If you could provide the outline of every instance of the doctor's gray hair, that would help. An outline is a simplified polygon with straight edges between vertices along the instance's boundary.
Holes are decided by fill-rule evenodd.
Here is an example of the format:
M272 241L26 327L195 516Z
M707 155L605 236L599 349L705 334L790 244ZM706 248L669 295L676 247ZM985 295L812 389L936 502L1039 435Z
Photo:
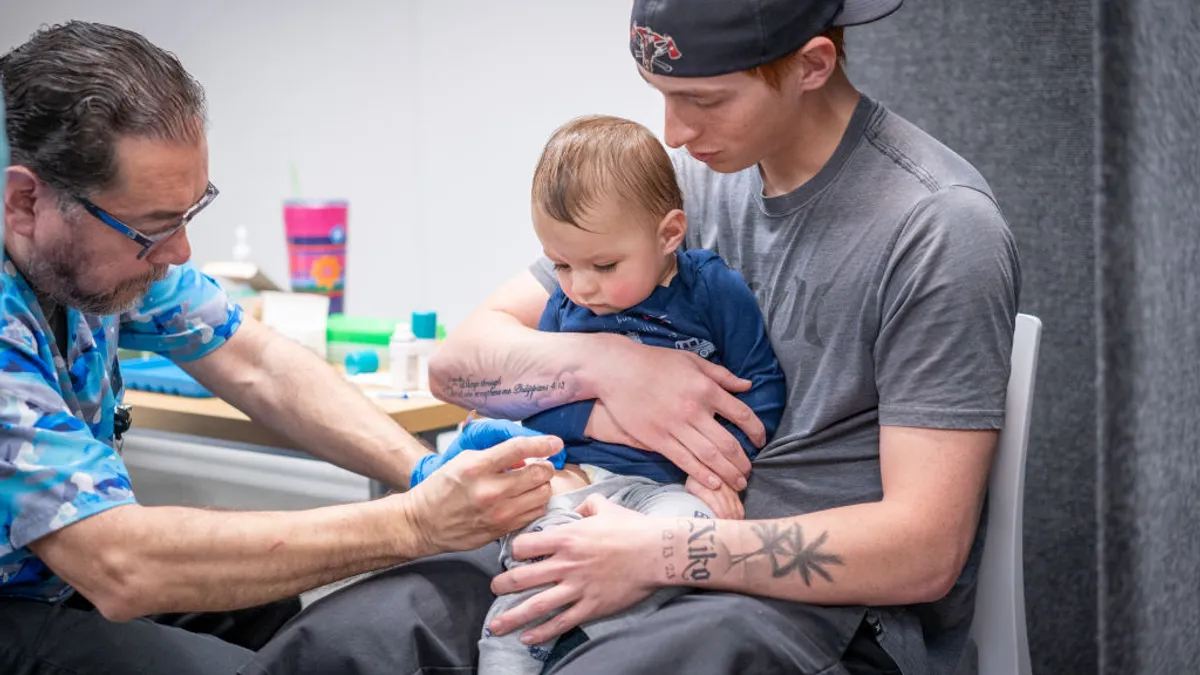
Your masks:
M41 29L26 42L0 57L0 83L7 109L6 127L11 146L10 165L26 167L63 195L84 196L111 186L119 178L114 146L121 137L136 137L193 143L204 136L205 100L203 89L173 54L158 48L138 33L102 24L76 21Z

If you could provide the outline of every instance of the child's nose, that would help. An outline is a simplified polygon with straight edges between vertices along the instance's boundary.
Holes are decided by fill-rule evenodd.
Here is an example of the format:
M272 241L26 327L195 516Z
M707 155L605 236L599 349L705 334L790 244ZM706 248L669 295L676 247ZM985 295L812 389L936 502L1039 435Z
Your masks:
M582 296L589 296L595 293L598 289L598 284L594 275L585 273L576 277L575 282L575 289L576 293Z

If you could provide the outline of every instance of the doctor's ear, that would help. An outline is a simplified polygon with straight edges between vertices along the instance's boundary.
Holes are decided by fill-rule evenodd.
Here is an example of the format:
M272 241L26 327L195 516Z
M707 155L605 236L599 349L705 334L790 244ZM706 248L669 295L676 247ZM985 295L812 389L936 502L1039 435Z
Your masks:
M10 166L5 169L6 180L3 193L5 218L5 229L23 237L32 237L36 220L36 207L38 200L52 197L49 188L28 168L21 166Z

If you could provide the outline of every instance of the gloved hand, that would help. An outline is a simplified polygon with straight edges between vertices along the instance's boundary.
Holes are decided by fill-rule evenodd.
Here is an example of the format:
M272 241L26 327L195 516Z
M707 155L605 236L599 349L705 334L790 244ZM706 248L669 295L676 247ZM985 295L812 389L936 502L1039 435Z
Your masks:
M450 445L444 453L426 455L418 461L412 472L410 480L410 488L415 487L439 468L464 451L472 451L485 450L515 437L545 435L540 432L527 428L508 420L484 420L468 424ZM564 450L548 458L557 470L563 468L566 456Z

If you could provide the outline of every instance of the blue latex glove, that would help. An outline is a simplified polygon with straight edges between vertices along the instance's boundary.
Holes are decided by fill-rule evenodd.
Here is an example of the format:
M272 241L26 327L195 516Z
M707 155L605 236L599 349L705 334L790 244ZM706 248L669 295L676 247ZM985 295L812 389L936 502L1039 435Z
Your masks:
M444 453L427 455L420 459L413 469L410 480L410 488L416 486L439 468L462 452L484 450L516 437L528 437L545 435L540 432L526 428L509 420L485 420L468 424L447 449ZM564 450L548 458L557 470L563 468L566 457Z

